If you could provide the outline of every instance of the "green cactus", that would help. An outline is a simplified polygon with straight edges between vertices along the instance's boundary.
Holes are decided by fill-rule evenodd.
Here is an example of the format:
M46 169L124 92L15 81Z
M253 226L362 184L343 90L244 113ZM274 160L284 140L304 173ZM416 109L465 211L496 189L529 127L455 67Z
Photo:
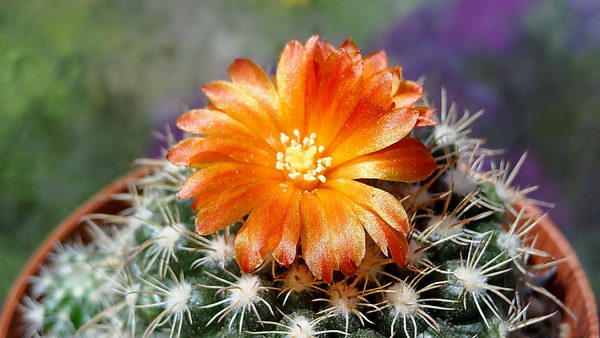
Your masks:
M22 300L27 325L23 329L24 336L66 337L77 335L84 337L341 337L473 337L517 337L520 330L551 315L528 318L523 281L536 274L536 269L528 264L528 255L546 255L533 248L528 234L538 221L512 207L515 195L524 199L523 191L517 192L507 186L512 179L507 163L485 173L472 159L482 158L489 152L478 147L479 143L463 133L466 124L454 125L448 122L457 118L453 109L432 130L417 134L438 156L439 170L432 178L415 184L388 183L387 190L395 193L412 216L414 227L409 235L410 248L406 267L399 267L372 246L355 276L335 275L330 285L315 279L301 259L286 269L270 260L253 273L242 273L234 258L234 240L241 223L209 236L195 235L190 200L177 200L176 192L191 170L152 160L153 173L132 183L129 193L114 197L132 202L132 207L117 215L89 215L86 220L93 240L85 245L80 241L58 244L38 276L31 277L32 294ZM376 186L385 188L384 182L371 182ZM461 121L472 121L464 116Z
M177 123L182 129L210 136L185 140L172 147L166 159L138 160L151 168L151 174L130 183L129 191L112 197L132 205L117 215L93 214L85 217L90 240L58 244L37 276L31 277L31 293L21 301L25 322L21 328L24 337L273 337L296 338L335 337L538 337L533 326L552 317L570 313L559 300L544 289L543 279L551 278L552 267L560 262L534 247L531 232L540 219L515 206L516 202L545 204L525 197L535 187L515 188L510 186L525 156L511 169L505 161L484 170L484 160L499 153L483 147L483 141L469 137L469 126L481 113L459 117L453 104L448 110L444 99L438 116L430 118L433 110L425 106L411 107L423 98L420 85L400 79L399 68L387 68L384 53L366 57L364 75L357 48L349 40L339 51L313 37L304 47L293 41L284 50L276 88L259 68L247 60L236 60L229 71L234 83L216 82L203 88L214 104L183 116ZM337 147L330 151L314 132L304 136L291 122L282 129L286 116L263 112L271 108L267 96L296 89L288 86L303 52L321 47L309 61L340 77L319 76L312 80L305 74L307 85L319 80L325 93L333 87L340 91L334 99L348 120L343 125L332 116L325 120L336 128L320 134ZM549 298L561 310L533 316L528 311L531 299ZM282 202L246 208L239 199L247 203L280 198ZM552 260L540 266L531 266L530 256L539 256ZM264 140L248 126L271 128ZM363 134L371 137L370 149L360 149ZM305 120L326 129L313 112ZM282 228L280 238L266 234L266 230ZM206 177L236 183L237 187L218 184ZM371 127L386 130L393 136L375 134ZM275 106L287 110L290 102L276 101ZM356 237L345 236L346 227L353 227ZM407 218L411 228L402 233ZM332 247L323 237L337 241ZM222 219L231 226L219 228ZM246 163L257 156L260 163ZM238 186L251 187L239 192Z

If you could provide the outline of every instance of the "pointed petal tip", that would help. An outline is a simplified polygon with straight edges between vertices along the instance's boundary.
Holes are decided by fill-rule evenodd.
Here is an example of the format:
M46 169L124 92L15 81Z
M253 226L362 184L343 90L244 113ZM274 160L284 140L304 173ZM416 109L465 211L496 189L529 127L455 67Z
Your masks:
M236 260L241 270L245 273L249 273L255 270L263 263L264 259L261 259L259 256L247 254L240 254L236 244Z

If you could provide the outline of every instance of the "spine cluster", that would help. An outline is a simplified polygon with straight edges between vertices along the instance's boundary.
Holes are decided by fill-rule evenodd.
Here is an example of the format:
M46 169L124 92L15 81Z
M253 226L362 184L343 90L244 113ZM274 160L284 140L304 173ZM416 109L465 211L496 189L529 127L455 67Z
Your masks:
M132 207L117 215L87 215L86 220L93 241L56 244L56 249L38 275L31 278L31 294L22 300L22 310L26 321L20 329L25 337L279 337L287 338L338 337L378 338L383 337L541 337L538 326L547 327L568 310L543 287L551 277L555 261L545 253L534 248L535 238L532 233L540 218L519 207L517 203L537 203L525 198L531 187L520 189L511 185L521 160L512 169L504 161L484 171L486 160L495 156L495 152L481 147L481 141L468 137L468 126L477 115L457 117L455 109L443 106L438 125L415 135L430 148L438 163L438 170L426 181L413 184L373 181L369 183L395 195L408 211L413 227L408 237L410 247L405 267L398 266L371 243L357 275L336 275L329 285L315 279L301 258L287 269L269 261L252 273L242 274L234 258L234 237L243 220L211 236L195 235L190 200L177 200L176 193L189 171L160 161L153 163L154 173L131 184L130 192L113 197L130 202ZM532 303L548 301L556 309L541 313L532 311ZM534 265L530 263L532 256L543 257L548 263Z

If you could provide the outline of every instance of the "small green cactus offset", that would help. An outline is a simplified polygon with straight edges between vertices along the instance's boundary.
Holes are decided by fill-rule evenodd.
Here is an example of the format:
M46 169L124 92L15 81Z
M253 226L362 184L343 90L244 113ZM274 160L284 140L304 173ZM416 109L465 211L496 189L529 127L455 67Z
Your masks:
M264 337L303 338L328 337L547 337L538 328L570 313L544 286L558 261L536 248L532 231L543 216L528 214L523 205L542 203L525 197L533 188L520 189L510 186L525 157L512 168L505 161L484 170L487 161L498 153L484 148L481 140L469 138L469 124L481 114L458 116L454 106L447 108L445 100L436 115L423 98L421 85L402 79L399 67L388 67L384 53L375 53L363 58L350 40L337 50L314 36L304 46L294 41L285 46L274 81L248 60L236 60L229 70L233 82L218 81L202 88L212 103L205 109L188 112L177 122L180 129L203 136L187 138L172 147L165 159L138 161L152 169L149 175L131 182L129 192L112 196L132 206L118 214L90 214L84 220L91 240L58 244L37 276L31 277L31 293L21 302L25 322L20 330L25 337ZM553 308L544 313L532 312L530 303L549 300ZM543 257L544 264L532 264L532 257Z

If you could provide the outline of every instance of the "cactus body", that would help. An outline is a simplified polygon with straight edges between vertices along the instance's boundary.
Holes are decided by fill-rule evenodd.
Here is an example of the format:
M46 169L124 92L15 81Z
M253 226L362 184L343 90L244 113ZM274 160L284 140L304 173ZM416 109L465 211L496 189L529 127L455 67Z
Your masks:
M395 194L408 211L413 222L406 267L399 266L383 255L372 242L357 275L347 276L336 272L330 284L315 279L301 258L287 268L268 261L252 273L242 273L234 257L235 236L244 220L210 236L196 235L189 200L178 200L175 194L189 170L167 165L155 167L153 174L134 183L129 193L118 197L131 201L132 207L118 215L90 215L87 220L93 239L88 245L78 242L60 244L39 275L31 278L33 294L22 302L30 325L24 332L26 336L139 337L341 337L350 335L361 338L402 337L518 337L519 328L536 321L528 318L523 283L536 273L527 260L530 255L544 255L530 247L531 241L527 233L536 223L521 212L516 214L506 200L506 187L496 180L504 171L483 172L468 159L487 155L471 139L430 138L435 134L425 130L417 136L429 146L439 163L438 171L428 180L414 184L370 182Z

